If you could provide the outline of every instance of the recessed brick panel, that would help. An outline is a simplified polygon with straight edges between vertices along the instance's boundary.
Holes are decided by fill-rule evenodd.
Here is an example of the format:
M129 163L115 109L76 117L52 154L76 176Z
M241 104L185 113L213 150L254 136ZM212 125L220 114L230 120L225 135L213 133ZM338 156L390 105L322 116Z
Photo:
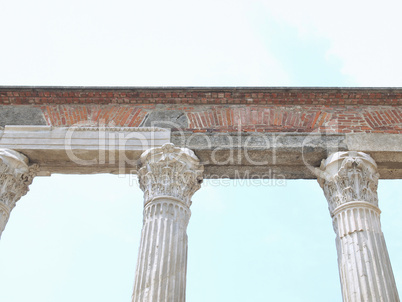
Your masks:
M138 127L145 124L145 117L150 117L152 112L162 112L171 110L184 113L178 116L187 123L179 123L179 129L196 132L230 132L234 131L257 132L302 132L323 131L331 133L367 132L392 133L402 133L402 89L364 89L306 88L141 88L112 88L108 89L90 88L14 88L0 87L0 105L36 110L40 109L47 124L55 126L69 126L77 124L100 124L129 127Z
M42 106L41 108L48 125L57 126L68 126L80 124L92 124L96 125L98 124L128 127L138 127L141 123L147 113L142 108L135 106L108 106L102 107L90 105L84 106L62 105L57 106Z

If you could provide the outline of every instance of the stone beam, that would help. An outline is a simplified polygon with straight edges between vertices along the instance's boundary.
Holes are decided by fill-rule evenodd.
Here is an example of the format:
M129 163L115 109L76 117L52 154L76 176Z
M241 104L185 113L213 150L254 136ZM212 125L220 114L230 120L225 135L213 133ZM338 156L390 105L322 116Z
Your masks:
M166 143L170 142L170 129L154 128L95 127L62 127L40 126L6 126L0 133L0 148L8 148L22 153L29 158L31 162L41 164L41 175L49 175L53 173L68 174L90 174L101 173L126 174L137 169L138 160L143 152L151 148L161 146Z
M41 167L41 175L48 175L52 173L73 174L85 174L106 173L119 174L136 173L142 152L169 142L174 143L176 146L193 150L205 168L204 178L276 178L299 179L316 179L315 169L319 167L322 159L327 158L329 154L340 151L358 151L370 154L376 162L381 179L402 179L402 134L376 133L336 133L332 134L312 133L249 133L245 132L217 133L194 133L160 128L90 127L6 126L0 133L0 147L15 150L27 156L32 163L38 163Z
M234 133L194 133L172 132L171 140L176 146L185 147L193 150L205 167L204 178L276 178L299 179L316 179L316 168L320 166L321 160L327 157L332 153L340 151L360 151L370 154L377 163L381 179L397 179L402 178L402 134L364 133L334 134L310 133L246 133L242 132Z

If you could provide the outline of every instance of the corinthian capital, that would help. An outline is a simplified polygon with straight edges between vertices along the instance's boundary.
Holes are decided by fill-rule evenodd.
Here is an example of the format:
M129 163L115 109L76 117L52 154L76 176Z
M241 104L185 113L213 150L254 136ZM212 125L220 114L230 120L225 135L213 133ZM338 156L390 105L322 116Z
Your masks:
M375 162L369 155L362 152L351 151L347 152L338 152L333 154L326 159L322 161L320 168L323 172L318 179L319 184L323 189L329 204L330 213L334 215L334 210L343 205L352 202L365 202L373 206L378 207L377 189L379 176L377 172L377 166Z
M20 153L9 149L0 149L0 236L8 220L11 211L15 206L17 201L28 192L29 188L27 187L31 184L39 169L38 165L28 166L28 158Z
M192 196L200 187L202 181L203 167L200 163L194 152L186 148L178 148L169 142L161 147L153 148L144 152L141 158L141 162L142 166L138 172L140 186L144 193L144 205L158 197L171 197L179 200L185 205L190 206Z

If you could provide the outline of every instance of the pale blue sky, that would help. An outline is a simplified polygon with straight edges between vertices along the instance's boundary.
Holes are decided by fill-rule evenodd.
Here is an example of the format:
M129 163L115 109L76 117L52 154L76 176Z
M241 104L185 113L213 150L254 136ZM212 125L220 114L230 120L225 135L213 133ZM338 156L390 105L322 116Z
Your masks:
M140 1L37 1L0 1L0 85L170 86L401 86L402 80L402 43L398 38L402 22L399 14L402 5L397 1L372 2L368 1L342 1L327 3L313 0L299 1ZM188 230L189 242L187 297L188 302L286 301L321 302L341 301L335 246L335 236L323 193L316 181L286 181L284 186L266 185L214 184L206 183L193 197L192 216ZM133 178L108 175L74 176L36 177L29 193L18 202L0 242L0 302L130 301L142 222L142 193ZM383 227L398 287L402 289L402 259L400 255L402 239L402 203L400 191L402 181L380 181L379 193Z
M187 300L196 302L217 301L341 301L335 246L335 237L324 196L316 181L288 181L284 183L250 182L236 183L227 180L219 184L208 180L193 198L192 215L188 231L189 245ZM54 175L50 178L42 177L36 179L28 195L22 199L14 210L0 243L0 268L0 301L126 301L130 299L134 277L142 220L142 193L133 178L107 175L73 176ZM400 288L402 278L402 260L400 256L402 237L402 202L398 192L402 182L398 181L380 181L379 193L383 226L397 282Z

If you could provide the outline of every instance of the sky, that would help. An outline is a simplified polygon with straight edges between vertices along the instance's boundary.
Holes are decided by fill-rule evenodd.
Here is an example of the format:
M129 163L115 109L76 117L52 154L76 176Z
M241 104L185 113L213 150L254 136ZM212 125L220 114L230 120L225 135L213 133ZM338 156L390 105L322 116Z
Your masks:
M274 1L112 1L8 1L0 0L0 85L81 86L289 86L400 87L402 82L402 41L399 37L402 26L400 1ZM189 245L187 284L187 302L281 301L304 302L341 301L334 233L325 198L317 182L312 180L256 183L225 180L221 182L206 181L193 198L192 215L188 229ZM133 285L142 221L142 193L134 176L92 175L81 176L54 175L35 179L28 194L17 203L0 241L0 302L130 301ZM402 289L402 260L400 253L402 242L402 215L401 180L380 180L379 191L382 224L398 288Z

